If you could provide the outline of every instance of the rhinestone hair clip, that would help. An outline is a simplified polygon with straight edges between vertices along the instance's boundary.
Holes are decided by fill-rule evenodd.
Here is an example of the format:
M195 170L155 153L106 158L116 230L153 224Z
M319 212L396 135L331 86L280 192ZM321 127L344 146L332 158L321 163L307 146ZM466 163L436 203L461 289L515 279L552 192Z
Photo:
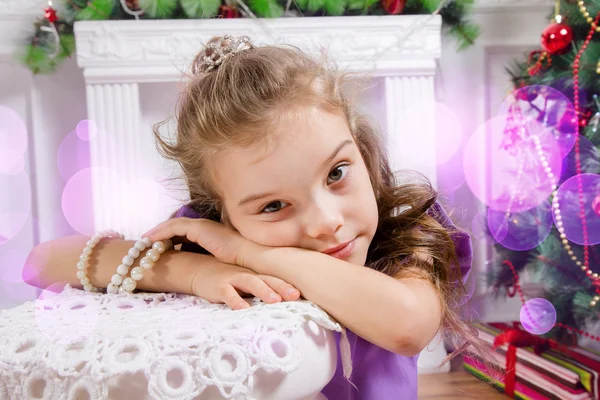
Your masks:
M214 40L207 45L200 63L197 69L201 72L207 72L214 68L218 67L228 57L244 50L250 49L254 47L250 39L246 36L235 38L230 35L226 35L218 40Z

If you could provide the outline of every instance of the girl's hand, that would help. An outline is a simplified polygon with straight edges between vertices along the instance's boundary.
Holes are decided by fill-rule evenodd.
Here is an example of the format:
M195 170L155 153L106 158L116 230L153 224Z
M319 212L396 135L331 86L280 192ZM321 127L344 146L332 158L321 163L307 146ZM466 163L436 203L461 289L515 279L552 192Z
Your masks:
M300 296L299 291L291 285L278 278L265 275L259 275L248 269L235 265L227 264L214 259L214 262L210 262L202 266L194 276L192 282L192 292L197 296L214 303L224 303L236 310L248 308L250 304L241 298L248 294L258 297L264 302L269 304L279 302L283 299L290 301L298 300Z
M161 223L154 228L142 235L142 237L148 237L153 241L172 239L174 244L176 244L188 241L198 244L219 260L224 263L236 265L243 267L249 267L249 260L267 248L245 238L236 231L220 223L206 219L198 219L181 217L167 220Z

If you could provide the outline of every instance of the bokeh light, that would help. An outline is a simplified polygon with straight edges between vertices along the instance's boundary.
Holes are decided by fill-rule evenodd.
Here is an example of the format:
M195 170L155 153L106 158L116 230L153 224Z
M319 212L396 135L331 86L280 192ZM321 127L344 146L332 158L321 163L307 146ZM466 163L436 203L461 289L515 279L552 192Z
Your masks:
M490 215L489 208L478 212L474 217L472 223L472 229L473 237L478 240L486 240L487 243L493 244L497 243L497 237L501 240L505 237L508 231L508 225L504 214L494 213ZM490 229L490 225L495 228L493 235Z
M575 114L575 110L573 105L568 98L559 91L550 87L541 85L533 85L520 88L512 92L504 101L500 107L498 114L500 116L507 116L512 112L518 111L525 122L536 122L540 124L552 134L555 138L562 157L566 156L572 148L575 142L578 122Z
M81 140L77 132L73 131L64 138L58 150L57 158L58 168L61 175L64 180L67 181L73 177L77 172L90 167L89 145L88 141Z
M92 186L91 169L85 169L75 174L65 185L62 196L62 207L63 213L67 221L74 230L82 234L92 236L94 232Z
M127 195L131 200L134 206L131 210L132 215L134 215L138 217L140 221L146 221L154 218L152 217L162 212L163 205L160 198L163 196L164 188L151 176L136 179L127 189Z
M98 132L98 128L96 124L93 120L81 120L77 125L75 131L80 140L87 141L94 139Z
M553 328L556 321L556 309L548 300L541 298L534 298L529 300L521 307L520 316L520 320L524 329L533 334L539 335L544 334L551 330Z
M443 195L448 195L452 194L462 187L465 182L465 178L463 170L463 161L462 152L457 152L457 154L444 164L439 166L437 170L437 184L438 192Z
M459 119L453 111L442 103L432 102L421 102L402 111L399 117L396 132L410 132L410 140L398 137L392 133L388 139L393 159L408 160L413 164L420 165L423 161L423 149L435 147L435 165L440 165L446 163L456 154L462 143L463 129ZM435 133L433 138L421 133L430 129Z
M7 175L18 175L24 172L25 170L25 157L23 156L18 159L11 167L4 171L3 172Z
M512 137L507 129L506 117L495 117L478 128L469 140L465 148L463 166L466 182L473 193L478 199L491 208L498 211L521 212L537 206L546 200L552 191L552 186L558 182L562 166L562 159L554 136L535 122L527 123L520 132L521 138ZM538 149L534 137L538 137L540 149ZM546 161L541 160L540 153L545 156ZM549 177L548 172L554 174Z
M0 245L14 238L21 230L31 215L31 204L32 198L31 187L29 179L25 172L14 175L4 174L0 173L0 193L4 193L9 194L0 196Z
M507 218L505 213L490 209L488 211L488 221L490 232L497 242L508 249L520 251L530 250L536 247L546 239L551 231L552 227L552 214L549 202L544 202L536 207L519 213L513 213Z
M506 236L508 232L508 223L504 214L495 212L490 214L490 209L486 209L478 212L473 218L471 226L473 239L477 240L484 241L488 244L494 244L498 243L497 239L503 240ZM494 233L491 232L490 225L494 228Z
M482 210L477 213L473 218L471 225L471 233L472 239L478 241L483 240L487 240L488 238L492 238L489 232L487 221L487 210Z
M22 283L23 281L22 275L26 260L29 254L29 249L21 248L17 246L13 246L12 248L8 248L0 250L0 280L11 283Z
M49 257L51 257L54 250L52 242L48 242L44 245L51 250L43 252L36 252L36 256L27 259L23 262L21 275L24 281L35 281L35 279L43 269L45 265L48 265ZM37 226L37 219L32 219L33 226ZM26 249L28 253L34 249Z
M562 183L558 189L557 193L560 216L560 220L557 220L557 216L553 213L554 221L556 225L562 224L567 239L579 245L594 245L600 243L600 215L596 213L593 206L595 198L600 194L600 175L587 173L574 176ZM587 244L584 239L582 219L580 217L581 211L583 211L588 233ZM578 189L579 181L581 181L582 189L582 196L580 200ZM583 205L582 210L579 203Z
M99 179L104 180L109 183L111 189L109 193L97 193L97 200L109 209L122 209L125 200L122 196L127 196L129 192L125 190L126 186L123 180L116 171L106 168L99 168L95 167L85 169L78 172L65 184L62 195L62 210L66 220L74 230L84 235L91 236L95 233L94 223L92 185L92 179Z
M591 141L583 136L579 136L579 153L581 161L581 173L598 173L600 170L600 159L598 150ZM576 160L577 152L575 146L564 160L561 177L561 181L565 181L577 174Z
M27 149L28 139L26 125L16 111L4 105L0 105L0 173L7 173L10 171L15 171L16 165L14 165L19 163Z

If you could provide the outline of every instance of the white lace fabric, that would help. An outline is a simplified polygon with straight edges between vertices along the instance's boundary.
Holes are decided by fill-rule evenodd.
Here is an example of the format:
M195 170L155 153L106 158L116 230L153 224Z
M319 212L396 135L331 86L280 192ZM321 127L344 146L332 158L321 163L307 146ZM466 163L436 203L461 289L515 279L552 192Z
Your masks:
M302 356L291 338L311 321L326 330L342 332L343 328L318 306L308 301L284 302L268 305L254 298L249 309L234 311L224 305L212 304L197 297L179 294L145 293L130 295L111 295L85 292L67 286L62 292L6 310L0 310L0 399L69 399L88 398L92 400L108 398L109 386L125 375L143 377L147 380L147 398L182 400L193 399L204 393L214 393L216 397L228 399L250 399L255 384L254 377L257 371L289 373L298 368ZM221 366L224 359L231 360L233 367L228 369ZM175 371L178 375L176 388L171 383Z

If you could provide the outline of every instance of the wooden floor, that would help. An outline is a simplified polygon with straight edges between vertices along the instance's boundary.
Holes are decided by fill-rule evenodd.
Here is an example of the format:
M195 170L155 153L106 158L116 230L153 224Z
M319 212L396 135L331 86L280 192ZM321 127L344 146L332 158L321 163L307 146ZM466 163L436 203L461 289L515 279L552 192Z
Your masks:
M425 399L462 400L466 399L505 400L510 398L490 386L477 380L471 375L463 371L455 371L457 372L435 374L419 375L419 384L418 397L420 400Z

